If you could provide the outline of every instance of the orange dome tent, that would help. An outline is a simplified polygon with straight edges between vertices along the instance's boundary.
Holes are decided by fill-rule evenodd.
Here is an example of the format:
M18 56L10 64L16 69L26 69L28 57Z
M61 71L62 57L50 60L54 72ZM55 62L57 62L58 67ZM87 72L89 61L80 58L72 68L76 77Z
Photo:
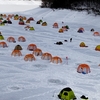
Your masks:
M15 42L15 38L11 36L12 37L8 37L7 40L9 42Z
M51 60L52 59L52 55L49 53L43 53L41 57L41 59L46 60Z
M96 36L100 36L100 33L98 32L94 32L93 35Z
M36 56L42 56L42 54L43 54L41 49L37 48L37 49L33 51L33 54Z
M36 44L29 44L27 48L28 50L33 51L37 49L37 48Z
M27 61L31 61L36 60L33 54L27 54L26 56L25 54L24 60Z
M0 42L0 47L4 47L2 48L8 47L6 43L7 42Z
M77 69L77 72L80 73L86 74L91 72L90 69L89 65L87 64L80 64Z
M22 56L22 54L20 50L13 50L11 54L11 56Z
M58 28L58 23L55 22L53 25L53 28Z
M26 41L25 37L21 36L19 38L18 36L18 41L21 42L25 42Z
M52 57L51 62L54 63L59 64L57 63L62 63L62 59L60 57L56 56L54 57Z

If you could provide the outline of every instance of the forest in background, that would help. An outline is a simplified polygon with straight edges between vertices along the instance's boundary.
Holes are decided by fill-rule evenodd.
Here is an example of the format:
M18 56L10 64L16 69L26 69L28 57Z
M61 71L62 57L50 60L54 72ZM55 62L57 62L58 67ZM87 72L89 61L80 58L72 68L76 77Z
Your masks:
M55 9L68 9L81 11L85 10L89 13L87 14L94 13L96 15L100 15L100 0L73 0L75 1L71 0L42 0L41 8L42 7L43 7Z

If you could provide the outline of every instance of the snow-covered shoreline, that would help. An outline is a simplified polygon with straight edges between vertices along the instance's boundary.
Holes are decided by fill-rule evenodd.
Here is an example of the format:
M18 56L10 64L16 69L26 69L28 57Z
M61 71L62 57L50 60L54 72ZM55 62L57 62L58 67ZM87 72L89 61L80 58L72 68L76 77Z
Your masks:
M41 1L33 1L35 0L31 1L22 1L16 0L12 1L12 0L11 1L7 0L1 0L0 3L0 13L4 13L15 12L20 12L33 9L41 5Z
M20 12L33 9L34 8L38 6L36 5L37 6L31 5L15 5L11 4L13 5L0 5L0 13L4 13L15 12Z

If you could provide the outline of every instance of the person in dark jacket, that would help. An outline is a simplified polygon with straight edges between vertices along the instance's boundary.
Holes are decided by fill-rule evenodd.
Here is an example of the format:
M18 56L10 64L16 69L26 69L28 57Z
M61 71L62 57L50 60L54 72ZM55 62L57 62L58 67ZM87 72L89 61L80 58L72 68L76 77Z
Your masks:
M70 38L70 42L72 42L72 38Z

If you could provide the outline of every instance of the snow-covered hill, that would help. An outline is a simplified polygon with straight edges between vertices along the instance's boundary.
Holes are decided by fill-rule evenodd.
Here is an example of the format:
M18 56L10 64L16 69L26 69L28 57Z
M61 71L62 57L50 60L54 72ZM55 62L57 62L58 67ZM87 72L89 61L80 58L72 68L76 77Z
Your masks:
M35 8L36 8L36 7L41 5L41 0L36 0L38 1L32 0L28 1L30 0L0 0L0 7L1 11L0 9L1 14L3 12L16 12L29 10Z
M33 0L0 0L0 4L9 5L13 4L20 5L37 5L42 1L40 0L35 0L37 1Z

